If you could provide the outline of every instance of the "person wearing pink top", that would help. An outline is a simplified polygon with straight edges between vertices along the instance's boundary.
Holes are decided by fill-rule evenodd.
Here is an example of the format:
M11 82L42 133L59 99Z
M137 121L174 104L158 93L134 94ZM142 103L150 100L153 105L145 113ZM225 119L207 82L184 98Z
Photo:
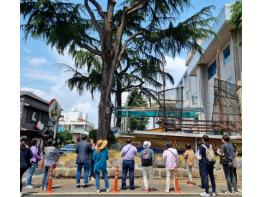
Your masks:
M163 152L163 158L165 162L166 170L166 187L165 192L167 192L168 193L170 189L170 181L172 175L174 181L175 176L174 171L174 170L178 165L178 153L176 149L174 148L172 148L172 143L170 142L169 141L166 145L167 149Z

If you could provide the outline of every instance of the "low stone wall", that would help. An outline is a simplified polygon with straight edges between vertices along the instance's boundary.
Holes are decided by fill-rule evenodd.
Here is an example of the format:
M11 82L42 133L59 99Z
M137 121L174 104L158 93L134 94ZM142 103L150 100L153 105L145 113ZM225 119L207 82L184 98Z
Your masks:
M67 168L63 167L61 168L56 168L53 172L53 176L57 178L75 178L76 172L76 168ZM154 178L157 179L164 179L166 176L166 169L164 168L154 168ZM225 179L224 174L222 168L217 168L219 169L215 169L215 174L217 182L218 181L224 181ZM187 170L183 168L178 168L178 175L179 179L187 178L188 177ZM193 177L194 178L200 178L199 171L199 169L195 167L192 171ZM138 178L142 177L142 170L141 168L137 168L136 170L135 168L135 177ZM108 173L110 178L113 178L115 174L115 168L108 168ZM242 180L242 170L240 169L237 170L237 175L239 180ZM120 176L121 174L121 168L120 170ZM82 175L83 177L83 172Z

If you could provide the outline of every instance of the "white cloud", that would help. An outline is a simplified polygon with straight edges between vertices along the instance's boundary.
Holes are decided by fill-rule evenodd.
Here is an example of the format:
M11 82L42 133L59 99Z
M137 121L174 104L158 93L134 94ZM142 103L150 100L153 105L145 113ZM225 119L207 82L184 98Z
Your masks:
M178 56L173 59L173 58L167 56L165 57L166 61L165 71L168 72L174 77L175 85L177 85L177 84L183 75L186 70L187 67L185 65L185 59ZM171 87L166 87L169 88Z
M34 57L29 60L29 64L33 65L34 66L39 66L47 63L47 59L44 57Z
M44 81L46 82L57 83L58 79L59 78L55 75L51 75L53 74L45 71L29 71L31 72L22 73L23 76L28 78L30 79Z
M68 52L67 53L68 49L66 49L63 55L59 54L56 49L50 47L48 48L51 53L55 59L55 63L61 63L71 66L75 65L74 64L74 62L72 58Z
M26 52L27 54L31 54L31 50L25 47L21 49L23 50L22 51Z

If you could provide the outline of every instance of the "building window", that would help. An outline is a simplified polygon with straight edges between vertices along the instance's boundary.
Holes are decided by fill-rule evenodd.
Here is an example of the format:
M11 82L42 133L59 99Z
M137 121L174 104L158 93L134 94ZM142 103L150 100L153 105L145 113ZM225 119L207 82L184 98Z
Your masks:
M225 65L226 65L230 63L231 59L230 45L229 47L229 45L223 50L224 64Z
M190 98L190 94L188 90L186 92L186 100L188 100Z
M197 104L197 97L195 93L192 97L192 103L193 105Z
M210 66L208 69L208 80L213 77L216 73L216 61L214 61Z

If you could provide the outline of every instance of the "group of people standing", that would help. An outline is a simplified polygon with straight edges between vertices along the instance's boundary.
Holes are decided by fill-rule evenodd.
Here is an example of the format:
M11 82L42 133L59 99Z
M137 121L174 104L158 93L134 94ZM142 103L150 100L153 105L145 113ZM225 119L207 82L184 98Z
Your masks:
M185 162L188 173L188 186L194 185L192 174L192 169L195 165L197 159L198 160L201 180L201 187L205 190L199 195L204 196L216 196L216 185L214 173L217 153L220 157L220 163L222 165L226 180L228 189L224 194L232 194L239 193L237 186L237 175L236 171L237 165L237 156L238 154L236 146L230 142L230 138L226 133L222 137L222 144L220 149L216 150L209 142L209 135L203 135L196 154L194 152L190 144L186 144L186 149L183 155L184 155ZM134 158L136 155L140 157L141 161L144 186L144 191L147 192L153 191L153 170L154 152L151 148L151 141L144 141L143 146L144 149L139 153L137 153L137 149L131 143L131 139L126 140L127 145L122 148L121 155L123 159L122 166L122 182L121 189L126 191L126 176L129 171L129 183L130 190L134 190L134 171L135 165ZM171 142L168 142L162 156L165 163L166 173L166 185L165 192L170 192L170 185L171 177L174 181L176 174L176 170L179 164L179 158L178 153ZM211 183L212 189L211 194L209 191L209 178Z
M25 172L28 170L28 173L26 179L26 188L29 189L33 189L32 182L32 178L36 169L38 168L38 164L41 159L40 153L39 142L36 138L32 139L31 141L31 145L30 147L26 144L27 140L27 136L22 136L20 139L20 193L22 190L22 178ZM59 152L54 145L54 140L52 139L47 140L47 145L44 150L44 155L43 171L43 175L41 185L41 189L43 190L47 190L49 168L54 168L56 167L57 159L58 161Z
M225 191L225 194L234 194L239 193L237 186L237 176L236 172L237 164L237 157L238 153L235 145L230 142L230 137L225 133L222 137L222 143L221 148L217 150L209 143L209 139L208 135L203 135L202 142L200 142L198 151L196 156L199 161L199 166L201 181L201 188L206 190L199 195L204 196L216 196L216 185L214 171L214 166L216 162L215 151L220 157L220 164L222 165L226 180L228 189L228 191ZM212 189L212 193L209 192L209 186L208 180L209 178L211 183Z
M131 139L127 139L127 145L123 147L121 151L122 163L122 181L121 190L127 190L126 181L127 174L129 174L129 189L133 191L135 187L134 184L134 172L135 166L134 157L137 155L141 160L143 178L144 188L144 192L149 192L154 190L153 185L153 162L155 158L154 156L154 152L151 148L151 141L144 141L143 146L143 150L138 154L136 147L132 146ZM178 153L176 149L172 147L172 143L168 142L167 145L167 149L163 153L163 158L165 162L166 170L166 187L165 192L170 192L170 183L171 177L174 177L174 172L178 165Z
M195 164L196 158L199 162L199 166L201 181L201 186L205 191L200 194L202 196L216 196L216 186L214 173L215 157L215 152L220 156L220 163L222 164L225 175L228 188L228 193L233 193L238 192L237 185L237 181L236 168L237 164L236 160L237 152L236 147L231 143L228 135L223 135L221 149L215 151L214 148L209 142L209 137L203 134L202 141L199 146L197 153L195 154L190 144L186 144L186 149L184 153L185 162L188 173L188 185L193 185L192 173L192 169ZM79 188L81 187L80 181L81 177L82 169L84 169L83 187L88 187L89 180L95 180L97 193L101 193L100 186L100 174L102 174L104 181L106 192L110 191L107 168L107 160L109 159L108 144L107 140L98 140L96 143L87 139L87 135L82 135L76 147L77 156L76 161L77 168L76 175L76 187ZM128 189L126 182L127 174L129 178L129 190L135 190L134 178L135 162L134 160L137 155L141 160L144 188L145 192L153 191L153 163L155 159L154 152L151 148L151 141L144 141L142 151L138 153L137 148L133 146L130 138L126 140L126 144L122 149L120 155L122 163L122 176L121 189L124 190ZM27 137L21 137L20 152L20 192L22 189L22 177L25 171L29 168L29 172L26 181L26 188L33 188L31 182L34 172L38 165L38 163L41 159L38 143L36 139L33 138L30 149L25 142ZM165 192L169 192L171 179L175 177L176 170L179 164L179 158L178 153L171 142L168 142L162 154L166 169L166 183ZM46 190L47 187L49 168L55 168L59 156L59 152L55 147L52 139L47 142L47 146L44 151L44 170L41 187L42 190ZM209 189L208 176L210 180L213 192L209 193Z

